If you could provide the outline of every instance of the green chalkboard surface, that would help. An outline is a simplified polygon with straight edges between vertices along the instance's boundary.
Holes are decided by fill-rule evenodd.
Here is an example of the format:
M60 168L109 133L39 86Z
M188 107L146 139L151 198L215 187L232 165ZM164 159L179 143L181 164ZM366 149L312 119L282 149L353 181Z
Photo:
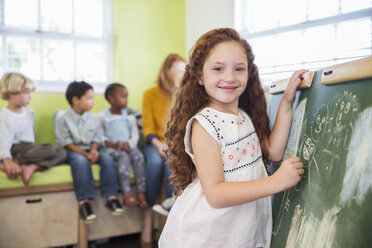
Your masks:
M273 231L271 247L276 248L290 247L297 248L331 247L349 247L368 248L372 247L372 78L337 84L327 85L321 85L322 70L315 72L312 87L298 93L289 140L285 154L285 158L292 156L299 156L305 167L305 173L301 182L294 187L274 196ZM275 116L282 94L272 95L271 103L268 111L271 123L275 122Z

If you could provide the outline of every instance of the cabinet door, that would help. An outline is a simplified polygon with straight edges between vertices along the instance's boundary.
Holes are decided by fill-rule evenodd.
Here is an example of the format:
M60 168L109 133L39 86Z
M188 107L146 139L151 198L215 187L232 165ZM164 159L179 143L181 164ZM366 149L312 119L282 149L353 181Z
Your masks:
M69 192L63 192L40 194L9 197L4 197L0 198L0 247L12 248L13 247L17 248L22 247L26 248L59 246L77 243L78 235L78 212L75 194L71 191Z
M96 197L94 201L92 201L92 206L97 215L97 219L93 224L87 225L88 239L93 240L117 236L130 234L137 233L141 232L142 228L143 216L143 210L136 207L128 208L130 207L124 207L125 213L121 216L113 216L110 212L105 206L106 200L102 198L98 189L96 189ZM120 201L122 200L120 196Z

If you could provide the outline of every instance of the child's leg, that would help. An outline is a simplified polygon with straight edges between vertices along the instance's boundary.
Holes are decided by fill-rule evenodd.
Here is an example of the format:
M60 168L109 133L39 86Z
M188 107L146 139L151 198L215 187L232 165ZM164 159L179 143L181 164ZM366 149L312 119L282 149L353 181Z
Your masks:
M92 173L91 164L87 158L80 154L72 151L68 151L67 159L67 163L69 163L71 167L71 171L73 179L74 189L76 196L78 201L89 199L95 199L94 185L94 181Z
M124 151L116 152L115 150L114 155L115 159L117 162L119 178L119 182L122 188L123 194L124 194L131 191L130 184L130 159L129 155L125 152Z
M11 151L12 155L15 159L19 161L19 163L24 165L29 164L37 164L45 170L53 165L49 161L56 157L56 150L52 144L38 144L27 142L21 142L23 143L16 144L12 146ZM65 156L65 152L63 155Z
M63 148L57 148L53 147L53 148L55 151L53 156L45 160L38 163L39 164L43 166L45 167L43 168L49 168L55 165L57 165L65 162L66 161L67 153L65 149Z
M137 202L133 195L132 196L130 185L130 159L129 155L125 152L123 151L119 151L121 152L115 152L114 155L117 161L119 178L119 182L122 188L123 194L123 204L130 207L137 205Z
M145 175L145 164L144 157L141 151L137 148L132 148L129 153L130 158L131 158L133 170L135 175L137 192L145 192L146 188Z
M137 148L133 148L132 150L131 148L129 155L130 155L135 176L136 181L137 195L138 203L141 208L147 208L148 206L145 193L146 189L145 174L145 170L144 157L141 151Z
M106 198L119 195L118 194L118 179L117 170L116 166L112 157L106 153L100 151L99 154L99 158L97 163L101 166L100 172L101 192L102 196Z

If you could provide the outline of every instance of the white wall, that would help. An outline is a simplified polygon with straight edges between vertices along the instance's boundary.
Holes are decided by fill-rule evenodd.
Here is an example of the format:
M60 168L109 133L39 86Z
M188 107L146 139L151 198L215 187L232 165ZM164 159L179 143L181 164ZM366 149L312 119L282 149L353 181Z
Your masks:
M208 31L215 28L229 27L234 28L234 0L186 0L186 44L187 54L200 36L201 36Z

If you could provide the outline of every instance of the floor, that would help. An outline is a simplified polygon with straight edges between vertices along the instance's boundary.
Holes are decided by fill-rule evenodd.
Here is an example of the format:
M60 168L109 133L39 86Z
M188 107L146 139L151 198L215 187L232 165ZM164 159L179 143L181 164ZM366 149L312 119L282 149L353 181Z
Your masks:
M135 234L131 235L122 236L111 238L105 242L100 244L100 241L96 242L97 244L96 246L90 247L88 248L140 248L140 234Z
M140 248L140 234L131 234L133 235L128 235L110 238L111 239L106 239L94 241L89 241L88 246L88 248ZM71 248L74 246L66 246L64 247L57 247L60 248ZM157 244L155 242L153 248L158 248Z
M140 248L140 234L134 234L132 235L128 235L116 237L108 239L89 242L89 247L87 248ZM158 248L156 244L154 244L154 248Z

